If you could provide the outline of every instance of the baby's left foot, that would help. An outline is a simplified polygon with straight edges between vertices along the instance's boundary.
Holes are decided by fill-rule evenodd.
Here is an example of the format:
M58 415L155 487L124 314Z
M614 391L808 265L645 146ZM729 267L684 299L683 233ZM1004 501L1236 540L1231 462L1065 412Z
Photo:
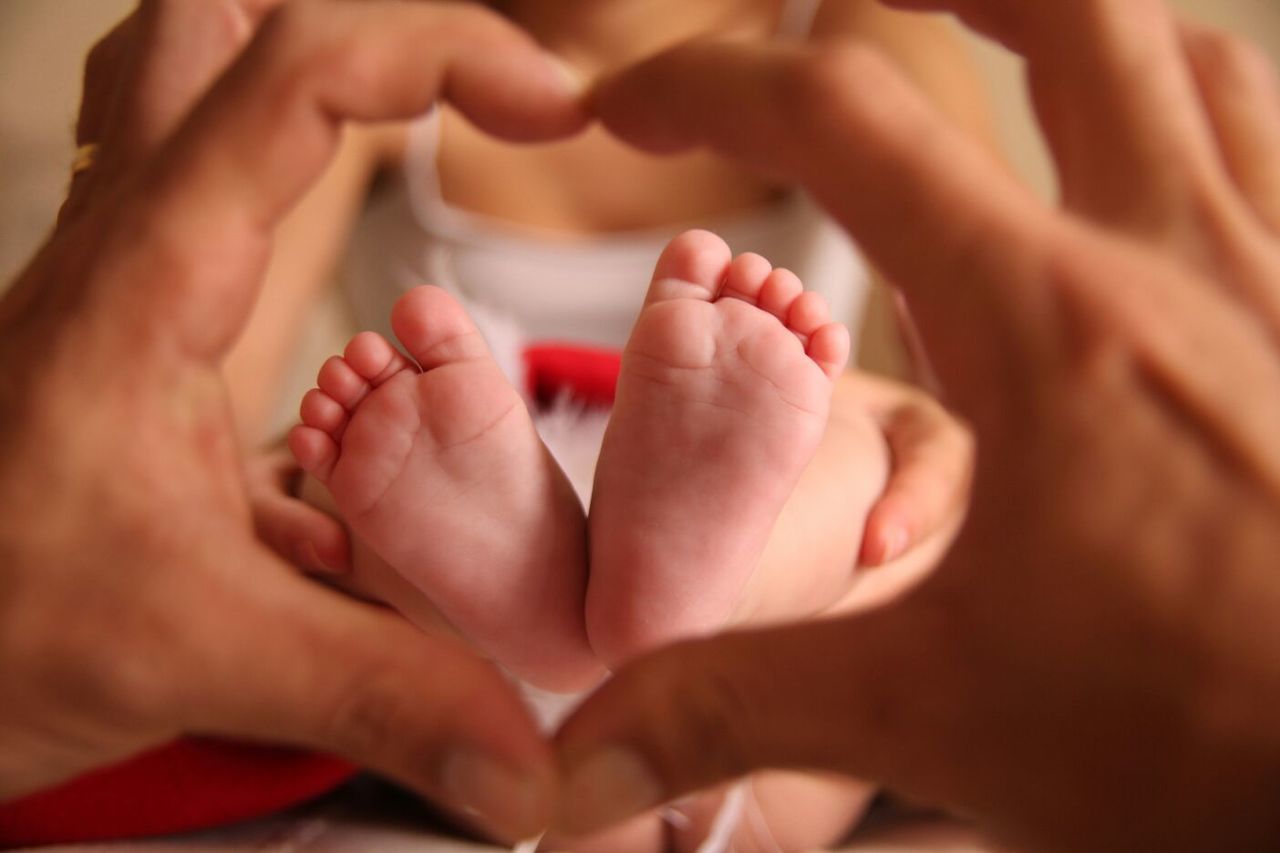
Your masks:
M834 382L848 358L849 336L816 293L804 292L798 278L753 254L732 260L728 246L714 234L694 231L675 238L659 260L651 288L624 355L615 406L601 452L589 518L591 551L587 614L588 633L597 652L611 664L658 644L723 627L735 609L781 511L824 433Z

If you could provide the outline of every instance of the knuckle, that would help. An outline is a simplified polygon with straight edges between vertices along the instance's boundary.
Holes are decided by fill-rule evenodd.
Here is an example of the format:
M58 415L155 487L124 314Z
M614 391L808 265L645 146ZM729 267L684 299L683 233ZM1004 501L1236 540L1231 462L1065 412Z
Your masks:
M797 118L811 122L815 117L832 116L855 119L860 124L879 125L893 118L894 112L885 107L885 100L870 95L897 82L897 76L888 60L877 50L866 45L832 41L814 48L795 66L785 85L786 103L791 104Z

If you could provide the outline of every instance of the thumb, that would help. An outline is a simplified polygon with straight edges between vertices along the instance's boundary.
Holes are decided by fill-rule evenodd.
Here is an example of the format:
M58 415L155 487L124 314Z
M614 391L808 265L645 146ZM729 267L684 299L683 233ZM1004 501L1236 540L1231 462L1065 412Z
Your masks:
M203 588L184 634L195 643L195 666L190 667L175 711L184 728L192 732L299 745L334 753L402 782L425 797L485 820L485 827L513 840L532 836L547 826L554 796L555 775L550 750L515 691L496 668L452 640L426 635L389 611L353 601L284 571L264 555L253 590Z
M571 835L584 834L682 795L768 767L832 771L876 780L903 780L915 793L935 787L923 772L929 755L953 724L936 698L954 693L956 676L965 670L949 663L948 644L936 641L947 633L939 610L910 603L859 618L723 636L668 648L623 669L568 720L557 737L563 783L558 828Z

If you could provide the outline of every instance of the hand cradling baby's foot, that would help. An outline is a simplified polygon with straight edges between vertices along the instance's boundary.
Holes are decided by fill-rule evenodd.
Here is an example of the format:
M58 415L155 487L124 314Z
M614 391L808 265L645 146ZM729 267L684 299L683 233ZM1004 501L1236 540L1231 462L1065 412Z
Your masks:
M412 361L379 335L367 332L353 338L343 356L328 360L302 404L303 424L290 435L290 445L303 468L327 486L349 527L386 562L427 596L454 628L517 675L550 690L584 689L596 680L600 669L586 641L583 610L586 576L584 518L577 497L539 439L522 400L507 381L460 304L439 288L421 287L404 295L393 309L392 326Z
M670 640L721 629L727 622L760 557L779 514L824 434L834 382L849 356L849 336L818 294L804 291L797 277L750 253L732 260L728 245L711 233L694 231L673 240L660 259L646 301L626 349L615 404L598 465L590 516L591 568L587 620L593 647L611 664Z

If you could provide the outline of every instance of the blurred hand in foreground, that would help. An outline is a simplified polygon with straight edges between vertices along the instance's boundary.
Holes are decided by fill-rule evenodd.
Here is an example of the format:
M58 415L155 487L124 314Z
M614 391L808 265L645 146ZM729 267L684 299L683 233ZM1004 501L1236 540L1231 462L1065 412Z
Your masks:
M971 515L942 571L905 601L867 616L686 644L627 667L564 726L558 744L567 785L560 823L569 832L593 828L655 803L764 766L827 769L868 777L975 817L995 832L1042 849L1254 849L1280 838L1280 571L1280 86L1257 50L1223 34L1181 25L1159 0L942 0L892 5L951 11L1025 56L1037 112L1059 168L1063 203L1047 208L937 114L882 57L858 45L756 49L722 44L687 45L600 84L594 106L614 133L654 152L704 145L805 185L851 231L881 270L903 287L951 403L974 426L979 454Z
M586 121L576 90L528 37L485 10L461 5L318 2L152 0L108 36L91 55L78 142L100 146L95 164L78 176L56 232L0 304L0 684L0 797L17 796L187 732L262 739L330 750L396 777L426 795L482 812L501 830L520 837L546 824L554 780L550 751L501 675L460 648L424 636L398 618L308 582L256 542L218 364L248 317L268 254L274 225L322 173L346 122L410 118L444 96L487 131L513 139L546 139L576 132Z

